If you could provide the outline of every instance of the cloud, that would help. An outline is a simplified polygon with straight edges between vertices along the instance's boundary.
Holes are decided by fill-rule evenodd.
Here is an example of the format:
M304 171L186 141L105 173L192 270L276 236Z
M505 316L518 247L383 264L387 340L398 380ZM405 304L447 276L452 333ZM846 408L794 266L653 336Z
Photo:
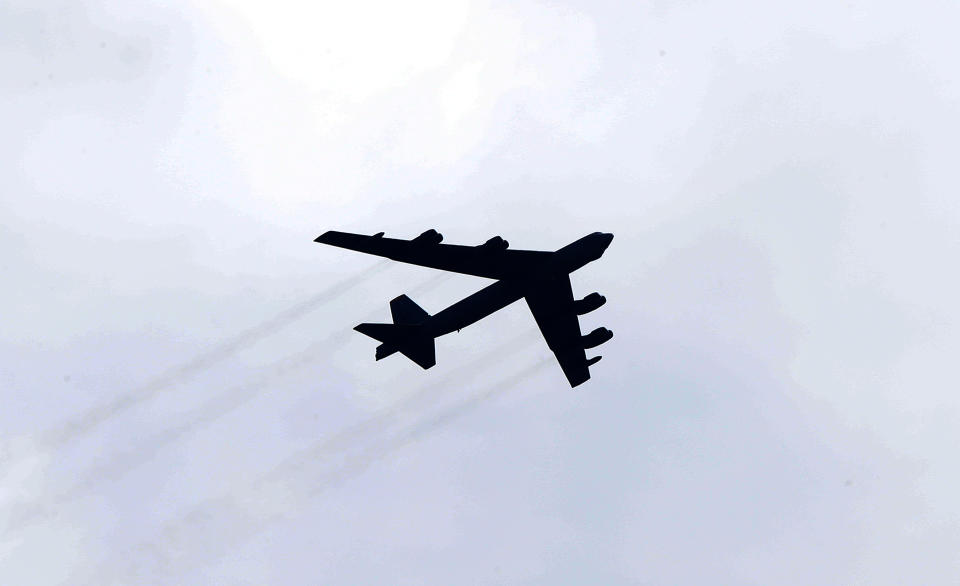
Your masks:
M327 581L494 582L601 582L944 583L956 574L957 478L950 447L956 445L957 406L951 368L957 348L956 187L952 149L957 129L956 9L940 3L845 5L818 1L794 10L762 2L571 6L554 3L416 3L405 6L176 3L165 8L88 2L49 4L5 3L0 58L5 70L0 148L0 263L4 276L0 371L5 442L74 418L167 364L176 364L356 272L357 258L320 249L309 241L328 228L411 236L437 226L450 242L479 243L498 233L520 248L555 248L598 228L618 235L605 257L572 277L576 294L600 290L610 302L583 318L584 330L605 324L617 331L585 392L566 393L556 368L485 418L459 418L442 436L325 494L295 518L250 540L236 555L190 574L196 581L302 582L305 568L328 568ZM313 382L293 379L220 422L213 433L182 434L147 465L66 508L60 521L34 527L7 556L24 572L45 542L85 552L48 568L50 583L127 543L149 542L176 513L258 476L328 430L398 398L397 388L428 374L370 358L370 341L349 337ZM213 388L230 389L324 336L417 283L419 268L405 267L378 275L330 308L231 357L176 393L130 410L80 441L43 454L23 486L58 492L96 456L185 424ZM497 347L506 333L532 324L519 303L438 344L444 367ZM425 296L425 306L439 308L480 286L458 278ZM268 514L287 501L282 489L262 503ZM207 539L230 534L237 526L213 524ZM477 550L504 559L500 571ZM79 529L57 538L58 523Z
M586 15L550 5L527 3L509 6L460 2L419 2L399 10L382 3L363 3L340 7L325 3L308 7L292 1L269 7L253 2L206 6L215 22L229 23L226 36L257 44L252 63L272 66L288 80L281 93L261 85L256 67L233 70L232 92L223 96L220 120L257 193L271 200L286 216L320 198L327 205L363 205L359 195L372 189L391 168L403 175L414 169L428 170L435 178L454 172L445 185L463 176L465 163L490 151L496 139L510 128L511 112L522 108L551 124L584 115L592 120L585 128L595 123L596 118L588 111L590 95L584 85L596 62L595 33ZM280 101L297 115L284 115L275 108ZM256 119L270 119L272 124L250 126ZM264 144L273 145L272 156L264 156ZM401 189L394 189L393 197L404 197Z

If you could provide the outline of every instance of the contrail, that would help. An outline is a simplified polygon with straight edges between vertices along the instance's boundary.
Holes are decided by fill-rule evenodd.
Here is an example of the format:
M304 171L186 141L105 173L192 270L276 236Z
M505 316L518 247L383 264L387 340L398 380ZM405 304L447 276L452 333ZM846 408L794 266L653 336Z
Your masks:
M361 473L374 463L399 450L429 435L455 419L464 416L495 396L503 394L524 380L543 370L551 362L553 358L544 358L482 391L454 404L448 408L384 442L380 445L365 451L354 461L332 473L309 492L309 496L314 496L336 484Z
M365 420L321 441L286 461L252 484L249 489L231 496L209 499L196 505L183 517L167 525L158 541L142 544L136 550L133 557L140 557L140 562L150 564L143 556L148 556L159 571L168 570L171 561L178 559L202 546L204 542L220 546L231 545L251 537L270 524L284 518L307 499L336 483L355 475L391 453L420 439L496 395L503 393L544 367L550 360L544 359L489 386L484 390L454 404L431 417L363 452L360 457L333 471L325 478L301 495L287 494L296 501L278 511L258 514L254 507L241 505L262 505L272 490L289 491L281 482L305 464L308 458L320 458L336 451L336 447L377 428L424 397L439 390L440 384L431 385L393 406L384 409ZM491 354L467 366L469 370L498 356ZM130 567L127 576L142 575L143 567ZM515 345L532 337L533 332L515 339L511 344ZM186 540L193 542L201 535L209 535L209 539L201 539L199 544L188 546ZM106 577L101 575L94 582L103 583ZM200 557L217 556L216 551L211 553Z
M479 358L469 362L401 400L395 404L381 409L365 419L320 440L283 461L260 479L257 483L266 483L294 473L306 465L318 459L325 457L364 436L385 429L403 414L449 390L450 385L457 380L469 378L472 373L482 370L491 363L496 363L512 355L538 336L538 330L531 330L507 341Z
M390 437L361 452L356 458L347 460L310 483L299 495L283 485L261 486L258 494L232 499L221 499L213 510L193 509L184 519L186 526L168 528L172 546L181 551L180 566L175 572L181 573L219 559L228 547L239 545L274 524L289 518L310 499L314 498L329 489L366 471L369 467L406 447L414 444L440 429L452 421L469 413L496 396L504 394L521 382L542 370L551 362L553 358L544 358L514 374L494 383L482 391L455 403L409 428ZM275 510L257 513L254 509L276 497L278 493L292 501L282 505ZM203 545L196 545L188 551L184 541L188 538L193 545L198 536L215 551L199 552ZM152 552L158 561L163 560L161 548L155 544ZM194 559L192 563L183 559L183 553L191 554ZM207 523L206 527L197 527L202 523Z
M353 333L352 329L340 331L312 344L304 350L278 361L267 367L267 372L251 380L222 392L187 414L186 419L176 425L157 433L132 447L97 465L79 482L49 499L47 504L39 503L27 505L15 512L7 524L7 531L18 530L27 523L43 515L54 512L55 508L91 490L104 481L115 479L153 458L160 450L187 435L205 428L227 414L243 405L264 391L270 383L280 377L324 359L329 348L341 344ZM430 289L449 278L449 274L439 274L411 289L410 294L418 294ZM365 320L376 314L370 314Z
M191 360L160 375L146 385L118 397L111 402L91 409L79 417L49 431L42 436L41 444L46 447L57 447L91 430L113 415L148 399L156 393L210 367L306 315L320 306L338 297L390 265L385 262L381 262L353 277L347 279L251 328L197 356Z
M83 479L48 499L48 503L35 503L27 505L13 513L7 524L6 531L20 530L26 524L44 515L54 513L56 508L88 492L101 483L118 478L155 457L160 450L193 432L202 429L256 397L275 379L317 361L323 350L349 336L350 331L342 331L315 344L293 357L289 357L271 366L268 372L217 395L190 413L177 425L167 428L97 464Z
M207 369L291 323L301 318L322 305L340 296L367 279L391 266L389 262L383 261L358 274L339 283L281 312L269 319L238 334L188 361L161 374L142 386L115 398L108 403L96 406L54 428L42 433L38 440L37 449L54 449L89 432L114 415L143 402L160 392Z

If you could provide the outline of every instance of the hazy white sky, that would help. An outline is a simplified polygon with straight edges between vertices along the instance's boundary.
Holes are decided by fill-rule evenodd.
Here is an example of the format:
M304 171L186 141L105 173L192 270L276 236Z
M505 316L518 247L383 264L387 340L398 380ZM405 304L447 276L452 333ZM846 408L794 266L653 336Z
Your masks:
M0 584L399 584L957 584L960 580L959 399L954 365L960 345L957 136L960 130L959 7L949 2L808 2L791 7L769 2L532 3L526 2L303 3L290 0L141 2L0 0ZM484 285L481 280L392 265L311 242L328 228L413 237L432 227L453 243L479 243L498 233L518 248L553 249L596 229L617 234L604 258L573 275L574 293L602 292L609 303L582 319L585 331L601 325L615 330L589 383L570 391L522 303L438 342L438 366L426 372L400 357L374 363L372 341L349 330L356 322L386 320L388 299L405 292L433 312Z

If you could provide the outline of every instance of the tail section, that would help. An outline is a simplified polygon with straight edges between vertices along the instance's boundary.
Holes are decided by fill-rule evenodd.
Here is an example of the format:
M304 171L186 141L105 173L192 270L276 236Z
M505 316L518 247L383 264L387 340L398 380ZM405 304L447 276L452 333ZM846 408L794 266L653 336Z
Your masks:
M422 334L421 324L431 316L407 296L401 295L391 301L390 305L394 324L363 323L356 326L355 330L381 342L376 351L376 359L380 360L399 351L424 369L428 369L436 364L434 338Z

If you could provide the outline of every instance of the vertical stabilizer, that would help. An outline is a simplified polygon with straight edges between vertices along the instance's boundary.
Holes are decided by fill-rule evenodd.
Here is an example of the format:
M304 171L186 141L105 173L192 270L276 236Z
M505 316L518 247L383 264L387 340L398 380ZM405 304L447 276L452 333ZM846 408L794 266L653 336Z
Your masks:
M393 322L396 324L417 324L421 323L431 316L423 309L405 294L397 297L390 302L390 306Z

